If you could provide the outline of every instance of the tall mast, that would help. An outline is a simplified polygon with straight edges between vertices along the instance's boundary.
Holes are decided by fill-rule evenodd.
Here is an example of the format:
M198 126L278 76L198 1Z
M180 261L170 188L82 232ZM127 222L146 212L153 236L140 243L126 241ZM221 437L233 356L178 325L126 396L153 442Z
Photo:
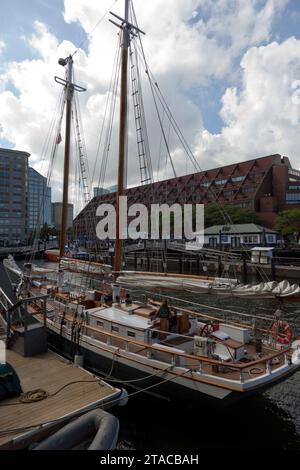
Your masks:
M128 50L130 37L129 36L129 29L127 28L129 5L129 0L125 0L125 21L122 26L121 64L121 76L120 99L120 117L119 140L118 176L117 183L117 193L116 216L116 238L115 245L114 268L114 272L120 272L122 260L122 240L120 237L120 211L119 198L123 195L124 189L125 164L126 146L127 111L127 79L128 75L127 71L128 65Z
M56 82L65 86L66 106L66 114L65 137L64 164L63 193L61 222L60 243L59 248L60 252L59 257L63 257L65 248L67 227L68 200L69 178L70 156L70 139L72 107L72 102L74 90L79 91L84 91L86 89L72 83L73 67L73 60L70 54L66 59L59 59L58 63L63 66L67 66L66 76L66 80L56 77L55 78Z
M130 40L130 34L132 30L144 33L128 21L129 9L129 0L125 0L125 18L123 19L111 12L111 14L121 21L121 26L110 19L112 23L121 28L122 32L121 57L121 73L120 96L120 117L119 140L118 176L117 181L116 220L116 235L114 261L114 270L116 274L121 271L122 255L122 240L120 236L120 209L119 198L124 194L125 168L125 164L127 128L127 100L128 58L128 52Z
M70 140L71 118L72 103L73 93L72 78L73 60L70 55L67 59L67 67L66 100L66 115L65 138L64 163L63 195L62 206L61 222L60 243L60 259L64 255L66 239L67 223L68 201L69 173L70 151Z

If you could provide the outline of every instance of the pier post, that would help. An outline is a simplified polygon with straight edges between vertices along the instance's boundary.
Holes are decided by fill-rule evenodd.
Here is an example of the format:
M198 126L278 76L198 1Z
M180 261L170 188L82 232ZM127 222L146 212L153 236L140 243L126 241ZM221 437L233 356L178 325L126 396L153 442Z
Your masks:
M135 251L134 256L134 269L136 272L137 268L137 254Z
M247 279L247 256L245 252L242 252L242 257L243 267L242 265L243 273L243 282L246 283Z
M272 280L275 280L276 276L276 267L275 263L274 258L271 258L271 272Z
M184 253L180 253L179 258L179 273L182 274L183 270L182 262L183 254Z
M218 259L218 277L221 277L222 275L222 266L221 257L219 254Z

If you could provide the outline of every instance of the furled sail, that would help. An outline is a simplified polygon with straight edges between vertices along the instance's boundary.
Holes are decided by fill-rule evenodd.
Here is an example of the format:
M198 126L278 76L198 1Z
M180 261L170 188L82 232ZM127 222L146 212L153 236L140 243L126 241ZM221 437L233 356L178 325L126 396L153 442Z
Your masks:
M101 275L111 273L112 267L109 265L101 263L79 260L72 258L61 258L59 267L64 270L78 273L82 274L86 274Z
M147 289L159 288L167 290L170 289L182 290L195 293L208 293L224 295L229 295L239 297L258 297L262 298L287 297L298 296L300 299L300 287L296 284L291 284L286 280L279 282L274 281L261 283L253 285L249 284L239 284L236 279L222 278L214 278L195 276L157 273L136 272L128 271L122 273L118 278L117 282L123 285Z

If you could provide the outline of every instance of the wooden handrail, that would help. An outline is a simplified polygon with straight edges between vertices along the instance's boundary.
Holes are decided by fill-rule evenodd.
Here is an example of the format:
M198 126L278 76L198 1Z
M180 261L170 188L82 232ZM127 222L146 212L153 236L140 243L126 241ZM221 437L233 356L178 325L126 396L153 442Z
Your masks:
M274 353L262 358L246 363L242 364L238 364L233 362L225 362L218 360L213 359L203 356L197 356L179 352L180 351L167 351L140 341L134 340L117 335L94 327L90 325L84 324L83 328L103 335L112 338L141 347L152 350L167 353L192 360L214 365L221 365L240 370L246 369L255 365L265 363L275 358L285 354L291 349L290 347ZM73 318L65 314L65 319L73 322Z
M213 316L202 313L188 309L184 307L179 307L171 305L170 306L170 307L182 312L195 315L204 318L211 320L215 320L219 322L223 320L218 317ZM237 322L230 320L226 320L226 323L236 326L242 327L245 328L251 328L251 325ZM149 302L155 305L159 305L162 303L160 302L149 299ZM260 328L256 328L257 330L258 331L266 333L269 333L269 330L264 329Z

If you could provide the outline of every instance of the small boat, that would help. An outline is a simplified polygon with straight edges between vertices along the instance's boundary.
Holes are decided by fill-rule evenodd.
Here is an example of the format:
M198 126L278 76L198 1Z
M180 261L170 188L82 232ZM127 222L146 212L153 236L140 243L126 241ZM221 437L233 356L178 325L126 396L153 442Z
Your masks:
M119 422L117 418L111 414L101 409L97 409L89 412L71 422L49 437L38 444L32 450L115 450L119 432Z
M44 251L44 255L49 262L59 262L60 258L61 258L60 249L49 249ZM75 254L70 248L66 247L65 248L63 256L66 258L73 258Z
M58 249L47 249L49 250L45 250L44 255L47 260L47 261L52 262L58 262L60 257L60 250Z

